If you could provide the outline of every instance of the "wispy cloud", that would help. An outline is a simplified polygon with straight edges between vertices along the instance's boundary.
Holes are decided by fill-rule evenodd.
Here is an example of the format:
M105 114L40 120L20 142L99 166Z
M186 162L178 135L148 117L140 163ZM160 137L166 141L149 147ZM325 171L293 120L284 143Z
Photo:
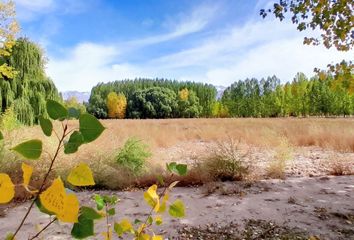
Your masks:
M275 74L284 82L291 81L295 74L300 71L312 77L314 67L325 68L328 63L352 58L352 52L342 53L333 49L328 50L323 47L303 46L303 37L305 33L299 33L291 23L281 22L274 19L264 19L252 17L245 23L241 25L227 25L223 28L213 29L207 28L212 20L217 17L220 6L202 6L191 11L189 15L178 15L173 22L171 18L164 23L172 30L165 33L123 43L100 44L94 43L82 43L67 51L72 53L60 58L50 57L48 68L48 73L54 80L60 90L83 90L88 91L98 82L104 82L127 78L144 77L160 77L207 82L213 84L226 86L237 80L252 77L260 78ZM169 52L151 59L150 55L138 61L129 61L131 53L144 55L144 50L161 43L171 41L177 38L182 41L189 39L189 34L204 32L199 37L198 33L186 49L171 48Z
M173 29L166 33L127 42L125 45L135 48L159 43L172 40L187 35L201 31L214 19L217 13L219 6L215 4L213 5L205 5L199 6L194 9L188 14L181 14L175 19L169 19L163 24L166 29Z

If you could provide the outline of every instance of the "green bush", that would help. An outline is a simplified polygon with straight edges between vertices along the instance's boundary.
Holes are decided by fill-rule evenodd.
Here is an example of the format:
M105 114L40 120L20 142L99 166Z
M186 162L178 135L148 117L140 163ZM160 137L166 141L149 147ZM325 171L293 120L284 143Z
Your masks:
M18 121L14 110L13 107L9 107L11 108L7 108L5 112L0 115L0 129L7 131L11 131L21 126L21 123Z
M145 162L148 158L152 155L147 144L143 143L142 140L138 139L134 137L131 137L126 141L124 145L119 151L115 158L116 162L122 166L130 170L134 175L138 175L141 174L144 168Z

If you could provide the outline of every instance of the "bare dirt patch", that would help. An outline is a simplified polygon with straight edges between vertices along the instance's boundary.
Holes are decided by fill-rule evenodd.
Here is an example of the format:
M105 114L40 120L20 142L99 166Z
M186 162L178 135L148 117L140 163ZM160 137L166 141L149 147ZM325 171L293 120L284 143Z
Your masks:
M171 198L181 198L187 205L187 217L179 220L173 220L166 216L164 224L159 228L154 229L156 233L161 233L170 239L304 239L310 236L316 236L320 239L354 239L354 176L332 176L330 177L304 178L293 178L285 180L264 180L245 185L239 182L233 182L217 183L221 185L213 192L207 195L205 187L191 188L175 188ZM116 209L117 215L116 220L127 217L133 220L137 218L143 218L149 209L143 201L142 191L120 192L105 192L105 194L117 194L121 200ZM18 223L19 218L25 213L28 203L6 209L0 219L1 225L0 235L13 230ZM26 239L31 233L35 232L35 223L45 224L49 221L48 217L41 214L36 210L31 213L30 220L25 225L18 239ZM42 239L70 239L70 226L65 224L58 224L50 227L44 235ZM91 198L93 192L78 192L81 203L87 205L93 205ZM97 234L104 228L104 222L99 222L96 229ZM275 238L282 235L298 237L299 238ZM97 239L101 238L98 234Z

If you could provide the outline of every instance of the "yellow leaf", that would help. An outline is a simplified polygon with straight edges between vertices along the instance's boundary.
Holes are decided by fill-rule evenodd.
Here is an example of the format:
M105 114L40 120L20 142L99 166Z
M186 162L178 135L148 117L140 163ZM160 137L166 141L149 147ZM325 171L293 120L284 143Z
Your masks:
M64 222L68 222L73 223L78 221L79 203L76 196L72 194L67 195L65 191L64 185L61 179L57 177L53 182L51 186L40 195L40 200L43 206L49 211L55 213L58 219Z
M120 221L120 225L121 227L123 232L126 232L132 230L133 228L129 220L127 219L122 219L121 223Z
M105 240L112 240L112 228L111 230L110 228L108 233L106 232L102 232L102 236L103 235Z
M24 163L22 163L23 179L23 184L25 187L26 188L28 187L33 171L33 170L32 166L28 165Z
M60 178L58 178L53 181L51 186L46 190L42 193L40 195L40 200L43 206L49 211L58 214L62 212L63 212L64 208L65 194L65 189L63 183Z
M161 203L159 208L157 212L160 213L162 213L166 211L166 205L169 198L169 196L168 192L166 192L162 199L162 203Z
M156 225L161 225L163 221L162 222L162 218L161 215L157 215L155 218L155 221Z
M156 235L152 237L152 240L163 240L163 236L159 235Z
M150 187L149 188L145 193L144 191L144 198L148 205L149 205L154 208L154 211L158 211L160 207L159 201L159 197L157 193L156 194L157 186L156 184L155 184Z
M79 202L76 195L74 194L70 194L65 196L65 199L63 212L59 213L57 216L60 221L70 223L74 223L78 222L79 204Z
M138 238L135 239L142 240L150 240L150 235L146 234L140 234Z
M67 179L69 183L70 183L75 186L86 186L95 185L91 169L89 168L87 164L83 163L81 163L71 171Z
M138 235L142 235L142 233L146 227L146 223L145 225L144 223L140 225L137 231Z
M1 173L0 174L0 204L6 203L10 202L13 198L15 193L15 187L10 178L7 174Z

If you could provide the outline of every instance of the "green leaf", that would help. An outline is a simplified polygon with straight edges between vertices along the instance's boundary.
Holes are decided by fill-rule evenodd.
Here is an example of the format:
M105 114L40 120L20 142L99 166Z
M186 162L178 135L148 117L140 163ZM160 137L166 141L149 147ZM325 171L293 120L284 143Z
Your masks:
M170 205L169 210L169 214L173 217L180 218L185 216L185 209L184 204L181 200L177 199L174 203Z
M167 170L171 172L172 173L178 174L178 175L182 176L187 174L187 165L185 164L177 164L176 162L172 162L168 164L166 164L166 166Z
M119 223L115 222L114 225L114 230L119 237L123 235L124 232L122 227Z
M29 140L18 145L11 149L11 150L15 151L20 154L24 157L28 159L32 159L34 160L39 158L42 152L42 142L39 140Z
M107 213L110 217L111 216L115 215L115 208L112 208L108 210Z
M5 238L5 240L13 240L14 238L14 234L12 233L8 233Z
M102 218L102 214L101 216L95 209L89 207L83 206L80 208L81 214L81 215L87 219L94 220L100 219Z
M84 143L84 140L82 134L78 131L74 131L71 135L68 142L64 144L64 152L65 154L69 154L77 152L78 148Z
M3 140L4 138L2 132L0 130L0 140Z
M187 165L185 164L178 164L176 167L176 168L178 175L183 176L187 174Z
M96 203L97 207L98 210L102 210L104 208L105 204L104 200L103 199L100 195L96 195L95 194L94 199Z
M138 224L142 223L142 221L138 219L135 219L134 222L134 224Z
M166 163L166 167L168 171L172 173L172 172L176 171L176 169L177 163L175 162L170 162L172 163L167 164L169 163Z
M42 116L39 117L39 122L42 130L45 135L49 137L49 135L50 137L53 129L53 126L50 120L45 118Z
M74 238L81 239L83 239L94 235L94 222L92 219L88 219L86 218L82 215L80 215L78 219L78 222L74 224L72 229L71 234Z
M149 216L147 220L147 222L149 225L153 223L153 219L152 216Z
M71 118L79 119L80 113L80 111L78 109L71 107L69 108L68 109L68 117Z
M94 116L86 113L81 115L80 116L79 120L80 126L80 131L82 134L86 143L91 142L98 138L101 134L105 128L103 126Z
M52 118L53 120L57 120L57 119L61 120L65 119L68 115L68 110L61 104L60 103L53 100L47 100L47 111L51 119Z

